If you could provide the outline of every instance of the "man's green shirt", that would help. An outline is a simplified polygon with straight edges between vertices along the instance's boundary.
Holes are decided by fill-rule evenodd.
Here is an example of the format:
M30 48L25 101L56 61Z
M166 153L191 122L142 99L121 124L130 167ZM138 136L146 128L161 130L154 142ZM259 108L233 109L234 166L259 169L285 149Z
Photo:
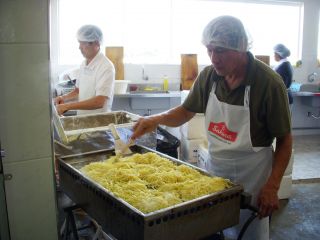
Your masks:
M254 147L269 146L272 144L274 138L283 136L291 132L290 115L286 88L280 76L269 67L260 61L254 58L252 54L247 52L249 58L245 80L240 86L233 90L229 90L223 77L217 75L212 66L206 67L199 75L190 91L190 93L182 105L188 110L197 113L205 113L210 92L214 81L216 82L216 93L218 100L233 105L243 105L245 88L248 85L250 85L250 100L249 104L250 110L250 127L252 143Z

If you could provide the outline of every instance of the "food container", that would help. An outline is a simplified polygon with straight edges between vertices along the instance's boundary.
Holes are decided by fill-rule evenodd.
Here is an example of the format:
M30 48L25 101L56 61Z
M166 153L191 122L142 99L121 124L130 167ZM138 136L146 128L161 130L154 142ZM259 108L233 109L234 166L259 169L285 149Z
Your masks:
M126 94L128 86L128 84L131 82L128 80L117 80L115 81L114 94Z
M103 113L82 115L76 116L60 117L60 121L65 135L66 135L68 141L71 141L75 139L79 138L79 135L87 133L107 130L109 129L108 124L112 123L118 127L122 126L132 126L141 116L124 111L115 111L113 112Z

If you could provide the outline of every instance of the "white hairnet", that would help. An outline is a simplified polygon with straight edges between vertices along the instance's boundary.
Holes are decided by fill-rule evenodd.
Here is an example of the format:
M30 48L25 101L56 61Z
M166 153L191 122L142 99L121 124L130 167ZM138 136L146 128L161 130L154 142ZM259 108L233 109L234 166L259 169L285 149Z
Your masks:
M284 58L289 57L291 53L290 51L285 45L281 44L276 44L278 45L275 45L273 49L274 49L274 52L278 54L280 57Z
M102 43L103 35L101 29L94 25L84 25L79 29L77 33L77 37L78 41L89 42L93 42L97 41L101 44Z
M242 52L245 52L249 50L249 43L247 34L243 25L241 21L235 17L229 16L221 16L214 19L208 23L203 32L202 39L202 43L206 46L210 45L234 50Z

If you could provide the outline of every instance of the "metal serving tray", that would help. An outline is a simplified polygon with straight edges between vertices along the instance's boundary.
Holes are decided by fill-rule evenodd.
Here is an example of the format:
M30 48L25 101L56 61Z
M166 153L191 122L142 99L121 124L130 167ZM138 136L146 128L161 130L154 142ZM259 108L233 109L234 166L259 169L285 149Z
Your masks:
M117 197L97 183L84 175L80 170L84 166L92 162L101 161L105 160L114 154L114 150L105 150L92 153L63 157L59 159L59 163L60 185L63 191L76 203L80 206L101 225L104 231L119 240L165 240L169 239L182 240L191 240L200 239L237 224L239 220L240 206L240 197L243 187L235 184L229 189L208 195L170 207L146 214L140 211L121 199ZM139 153L154 152L178 164L185 164L196 169L206 175L210 174L198 168L164 154L157 152L145 147L135 145L129 148L135 153Z
M138 120L140 116L135 114L130 113L125 111L115 111L113 112L104 113L81 115L77 116L59 117L56 126L60 127L60 131L58 130L59 137L61 141L65 144L67 144L82 137L94 132L104 131L109 129L108 125L111 123L119 127L120 126L124 127L125 126L131 126Z

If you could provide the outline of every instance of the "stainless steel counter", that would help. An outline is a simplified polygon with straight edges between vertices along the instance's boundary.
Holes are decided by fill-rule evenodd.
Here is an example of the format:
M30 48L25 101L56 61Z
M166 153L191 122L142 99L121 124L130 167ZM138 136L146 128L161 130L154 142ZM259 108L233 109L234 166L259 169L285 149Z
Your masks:
M175 97L179 97L181 96L181 92L179 91L169 91L167 92L143 92L131 93L129 92L125 94L118 94L114 95L114 98L147 98L145 97L151 98L149 97L156 98L163 98L167 97L170 98Z
M316 92L307 92L300 91L296 92L292 92L292 95L295 96L319 96L320 98L320 92L314 93Z
M149 92L151 93L145 92L131 93L129 92L125 94L117 94L113 96L116 98L131 98L150 97L180 97L181 95L181 91L170 91L168 92ZM295 96L320 96L320 92L310 92L298 91L296 92L292 92L292 95Z

